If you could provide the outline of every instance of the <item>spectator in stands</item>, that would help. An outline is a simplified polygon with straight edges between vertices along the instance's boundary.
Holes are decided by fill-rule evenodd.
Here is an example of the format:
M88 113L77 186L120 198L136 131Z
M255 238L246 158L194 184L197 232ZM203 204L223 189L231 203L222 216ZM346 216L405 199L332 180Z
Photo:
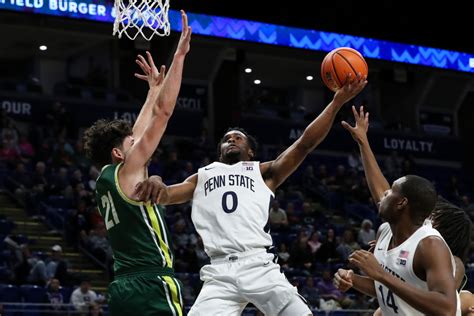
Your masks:
M99 306L99 298L95 292L95 291L91 290L91 284L89 280L83 280L80 284L80 286L72 292L70 300L76 310L80 312L80 315L88 315L92 311L97 311L97 307Z
M366 205L371 205L372 203L370 191L368 187L366 178L364 177L360 177L358 181L355 182L352 186L350 196L355 202L362 203Z
M301 188L303 192L307 197L312 198L316 198L323 201L327 200L327 189L321 182L319 178L314 175L314 169L312 165L308 165L305 170L302 176Z
M351 299L345 296L341 291L337 289L332 280L332 275L330 269L325 269L322 274L322 279L317 283L317 287L319 291L320 296L325 300L333 300L337 302L341 307L346 308L351 304Z
M398 178L401 176L401 163L402 159L398 156L398 152L396 151L392 151L390 155L385 159L384 166L384 173L390 181Z
M26 280L29 284L33 284L41 286L44 286L49 280L45 262L39 258L35 256L30 255L28 251L25 255L29 256L27 259L28 264L30 268L30 270Z
M286 230L288 227L288 222L287 215L284 209L280 208L280 204L278 200L274 199L272 202L271 207L269 214L270 225L272 230L277 231Z
M6 182L7 188L14 192L15 196L20 200L23 201L33 186L33 183L31 178L31 174L28 173L25 166L23 162L17 162L15 170L7 180Z
M286 207L286 211L287 219L289 223L290 226L297 225L299 225L301 221L301 219L298 213L295 209L295 207L294 203L290 202L288 202Z
M195 249L196 256L198 261L198 266L201 267L209 263L211 261L210 260L206 253L204 249L203 243L201 238L198 234L197 236L197 240L198 239Z
M308 233L304 230L299 233L298 239L294 241L292 246L290 250L291 266L297 269L300 269L302 274L309 275L310 271L312 267L313 260L313 256L311 252L311 249L308 244Z
M12 262L13 279L13 283L18 285L25 284L31 269L30 263L31 253L29 249L27 244L20 244L16 239L14 235L8 235L3 241L13 253Z
M195 234L193 233L187 233L186 230L186 224L185 220L182 218L175 222L173 226L173 237L175 245L179 247L185 248L189 245L193 245L194 246L197 242L197 238Z
M309 238L308 244L311 250L311 252L313 255L317 255L317 253L320 248L322 244L319 240L320 235L319 231L314 231L311 235L310 240Z
M86 189L90 192L95 192L96 186L96 180L100 174L99 170L94 166L90 166L88 176L89 174L89 178L87 182Z
M14 148L17 148L19 139L19 133L17 127L16 127L14 122L12 119L8 119L5 126L1 129L0 134L1 139L2 143L3 143L10 146Z
M318 256L316 256L316 259L324 263L329 262L331 262L339 260L339 256L336 250L337 244L336 246L336 242L335 233L333 229L328 229L326 238L324 242L322 244L318 253Z
M279 259L279 264L283 267L288 267L288 263L290 259L290 254L288 251L288 247L286 243L282 242L278 247L278 251L277 254L280 260Z
M60 290L60 283L58 279L52 278L46 288L44 303L50 304L45 309L53 311L50 313L48 312L42 313L43 316L56 315L65 310L64 306L62 306L64 303L64 299L62 294Z
M111 246L109 241L107 237L107 231L105 226L102 222L96 226L94 230L90 232L87 244L88 244L89 248L94 255L101 261L107 263L112 261L113 255Z
M32 178L33 190L38 193L43 194L47 193L49 186L49 180L46 174L46 164L42 161L38 161L35 166L35 170L32 176Z
M18 146L19 152L22 158L28 161L34 157L35 153L35 151L33 145L29 142L28 138L25 134L21 134L20 138L19 139Z
M59 134L64 130L68 131L72 126L72 119L70 114L62 104L58 101L53 103L50 112L46 114L46 118L45 123L49 128L47 131L49 136L54 136Z
M313 277L311 276L307 276L305 280L305 282L304 287L300 290L300 294L304 297L313 308L318 306L320 297L319 296L319 291L317 287L315 287Z
M61 167L57 173L53 175L53 177L51 183L51 194L60 195L65 195L66 191L70 190L71 189L70 180L68 173L68 169L64 167Z
M370 297L367 296L359 292L356 292L355 297L351 302L348 307L348 309L353 309L364 310L371 309L370 302ZM365 313L359 313L359 315L364 316L368 316L373 314L368 312L367 312Z
M46 267L47 269L47 275L49 279L54 278L59 279L60 283L66 285L70 285L71 281L71 277L68 271L68 263L63 259L62 254L63 256L62 247L57 244L51 247L51 254Z
M90 161L86 156L82 139L80 137L76 142L74 148L73 161L73 165L79 168L82 172L87 172L91 166L91 162Z
M340 244L337 246L336 251L338 252L339 256L343 262L346 262L350 254L356 250L360 249L360 245L355 241L354 234L352 230L353 229L346 229L343 234L343 237Z
M375 240L375 231L372 229L373 225L372 221L368 219L364 219L361 225L361 229L359 230L358 237L357 239L362 249L368 250L370 248L369 243L371 241Z
M302 208L303 212L301 221L299 222L308 225L313 225L315 222L315 211L311 204L307 201L302 204Z

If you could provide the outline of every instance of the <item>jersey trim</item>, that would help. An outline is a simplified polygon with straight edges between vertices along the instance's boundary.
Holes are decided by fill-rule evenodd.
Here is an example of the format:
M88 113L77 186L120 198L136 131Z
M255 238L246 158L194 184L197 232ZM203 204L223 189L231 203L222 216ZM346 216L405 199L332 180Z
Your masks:
M174 316L176 316L177 315L176 306L173 304L172 299L170 296L170 290L166 281L163 278L157 277L161 279L163 287L165 291L166 297L168 304L169 307L173 315ZM177 309L179 314L179 310L181 309ZM179 316L181 316L180 314Z
M172 302L177 311L179 316L182 316L182 303L179 286L178 288L177 283L171 277L167 276L163 276L162 279L165 281L171 292L171 296Z
M142 206L140 206L140 208L144 221L147 226L149 230L153 240L155 244L162 259L163 266L165 266L165 258L164 254L162 250L158 244L157 237L154 230L150 224L145 209L142 204Z
M157 216L157 214L155 210L151 204L146 204L145 206L154 231L154 232L158 238L160 248L164 255L166 262L166 266L171 267L172 267L172 260L170 254L169 247L167 243L166 244L163 237L165 234L165 232L161 230Z
M162 217L160 212L156 204L153 204L153 206L155 213L157 216L158 217L161 228L161 230L164 240L165 245L168 250L170 256L171 264L172 265L174 261L174 257L172 252L170 250L169 252L170 246L170 242L169 244L168 237L166 231L165 224L164 226L165 221Z
M117 190L122 199L131 204L137 206L141 206L145 203L139 201L135 201L127 197L123 192L119 184L118 178L118 174L119 170L123 164L123 162L122 162L118 164L115 170L115 176L114 174L115 184Z

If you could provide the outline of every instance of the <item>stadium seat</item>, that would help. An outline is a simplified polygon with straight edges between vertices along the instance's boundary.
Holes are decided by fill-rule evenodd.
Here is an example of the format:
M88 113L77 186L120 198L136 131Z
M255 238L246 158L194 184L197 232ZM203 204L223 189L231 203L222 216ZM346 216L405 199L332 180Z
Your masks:
M15 224L11 221L7 219L1 219L0 222L0 234L10 234L11 230L14 228Z
M21 299L20 292L17 286L9 284L0 284L0 296L2 301L5 302L21 302Z
M24 299L25 302L30 303L42 303L44 300L45 295L46 291L44 287L42 287L35 285L21 285L20 288L21 294Z

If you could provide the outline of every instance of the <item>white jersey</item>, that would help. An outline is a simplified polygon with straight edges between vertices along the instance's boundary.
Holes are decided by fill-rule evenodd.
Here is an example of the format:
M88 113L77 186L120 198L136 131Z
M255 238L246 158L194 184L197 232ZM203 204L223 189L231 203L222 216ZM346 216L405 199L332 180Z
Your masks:
M388 223L383 223L379 229L380 234L374 250L374 255L385 271L417 288L424 290L428 290L427 283L417 277L413 269L413 261L416 250L420 241L429 236L436 236L444 240L438 231L430 226L431 222L423 225L403 243L396 247L388 250L392 237L392 232ZM424 315L420 312L404 301L381 283L375 281L375 288L379 304L383 315L411 316ZM451 258L453 269L453 277L455 273L455 266L454 259L451 254ZM456 315L461 315L459 305L459 297Z
M198 170L198 178L193 197L191 217L196 229L203 241L205 251L211 258L228 254L247 251L254 249L272 246L272 237L265 229L269 219L270 202L274 195L272 191L268 188L261 176L259 162L255 161L242 161L232 165L216 162L210 164Z

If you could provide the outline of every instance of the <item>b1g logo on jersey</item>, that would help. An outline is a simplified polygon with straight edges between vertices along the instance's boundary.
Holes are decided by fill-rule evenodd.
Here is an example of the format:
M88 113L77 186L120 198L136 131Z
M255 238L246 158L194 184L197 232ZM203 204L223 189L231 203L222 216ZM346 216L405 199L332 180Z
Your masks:
M253 171L253 163L249 162L243 162L242 165L242 171Z
M401 250L397 259L397 264L399 265L406 266L407 260L409 253L408 251L402 250Z

